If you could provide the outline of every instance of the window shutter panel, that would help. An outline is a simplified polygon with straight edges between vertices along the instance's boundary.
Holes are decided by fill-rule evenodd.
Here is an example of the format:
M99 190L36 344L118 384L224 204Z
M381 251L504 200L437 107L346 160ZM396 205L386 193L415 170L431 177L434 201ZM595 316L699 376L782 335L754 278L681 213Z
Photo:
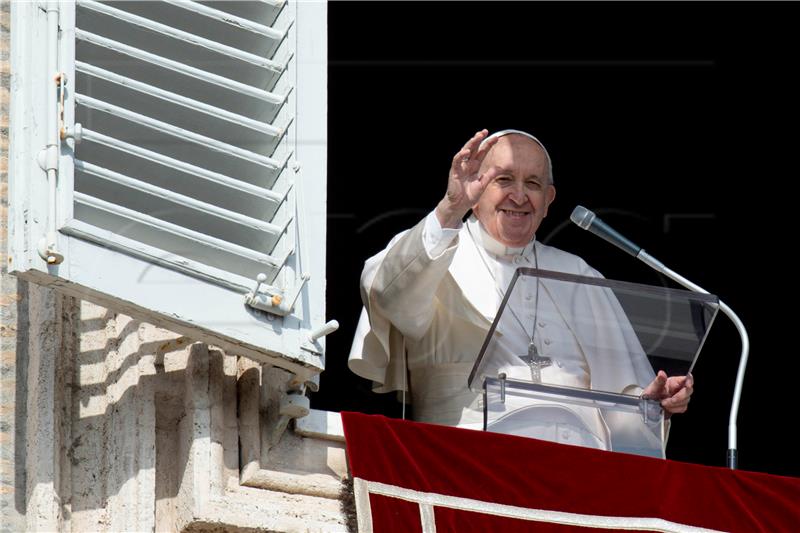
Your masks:
M17 158L13 202L18 206L11 225L16 236L11 249L17 273L227 349L292 370L304 381L323 368L324 322L326 143L326 6L323 2L239 1L198 2L183 0L112 2L50 2L46 10L16 6L16 18L27 15L32 38L18 38L11 47L23 84L51 83L57 87L12 96L12 129L32 119L49 125L11 138L31 156L49 144L48 129L55 118L63 132L58 148L56 192L47 196L48 173L23 157ZM60 83L46 81L57 73L46 70L52 54L57 54L57 71L65 74ZM58 17L58 36L53 35L47 12ZM47 227L59 230L47 242ZM38 66L22 62L39 58Z

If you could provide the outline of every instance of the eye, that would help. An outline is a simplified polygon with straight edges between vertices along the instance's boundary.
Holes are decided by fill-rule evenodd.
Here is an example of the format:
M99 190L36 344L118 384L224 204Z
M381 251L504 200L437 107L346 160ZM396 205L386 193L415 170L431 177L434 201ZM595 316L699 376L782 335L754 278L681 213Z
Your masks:
M511 178L508 176L498 176L495 180L498 184L503 185L505 185L511 182Z
M541 185L539 181L530 179L531 180L526 180L526 186L529 188L536 189L540 189Z

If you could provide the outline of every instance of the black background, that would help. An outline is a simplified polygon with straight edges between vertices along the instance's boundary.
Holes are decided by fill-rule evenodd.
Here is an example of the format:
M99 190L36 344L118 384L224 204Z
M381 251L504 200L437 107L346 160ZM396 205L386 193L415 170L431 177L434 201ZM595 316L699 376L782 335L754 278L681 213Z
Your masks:
M672 286L640 262L567 222L574 205L583 204L674 270L716 294L736 311L750 332L751 348L738 421L740 468L800 477L800 457L795 432L800 412L795 396L800 368L795 330L796 218L793 194L797 177L798 34L790 3L672 3L330 2L329 8L329 140L327 267L327 314L342 325L327 341L327 367L311 405L316 408L400 415L394 396L370 393L370 384L347 371L346 361L360 306L358 279L364 260L384 247L394 234L415 224L434 207L443 194L451 158L477 129L517 128L536 134L551 152L558 195L537 236L544 242L580 255L608 278ZM696 390L688 413L674 418L667 454L671 459L716 466L725 465L728 417L740 351L739 337L728 318L718 316L695 370Z

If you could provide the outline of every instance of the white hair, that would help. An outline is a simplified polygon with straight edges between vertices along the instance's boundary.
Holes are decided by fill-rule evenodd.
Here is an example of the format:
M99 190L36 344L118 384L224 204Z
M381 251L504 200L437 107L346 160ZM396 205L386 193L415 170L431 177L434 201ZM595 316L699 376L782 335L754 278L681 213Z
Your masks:
M522 135L532 140L538 144L544 152L547 162L548 181L552 184L554 183L553 176L552 161L546 148L540 140L531 134L520 130L512 129L504 129L491 134L485 139L482 141L481 146L492 138L496 138L511 134L517 134Z

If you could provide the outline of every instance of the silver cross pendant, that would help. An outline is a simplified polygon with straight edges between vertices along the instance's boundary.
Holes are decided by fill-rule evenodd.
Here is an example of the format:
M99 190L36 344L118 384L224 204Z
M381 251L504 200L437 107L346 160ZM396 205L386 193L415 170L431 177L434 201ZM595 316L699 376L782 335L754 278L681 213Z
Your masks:
M531 372L531 380L536 383L541 383L541 369L545 368L552 365L552 361L550 357L539 356L537 348L533 342L530 342L528 349L528 354L525 356L520 356L520 359L526 363L529 367Z

